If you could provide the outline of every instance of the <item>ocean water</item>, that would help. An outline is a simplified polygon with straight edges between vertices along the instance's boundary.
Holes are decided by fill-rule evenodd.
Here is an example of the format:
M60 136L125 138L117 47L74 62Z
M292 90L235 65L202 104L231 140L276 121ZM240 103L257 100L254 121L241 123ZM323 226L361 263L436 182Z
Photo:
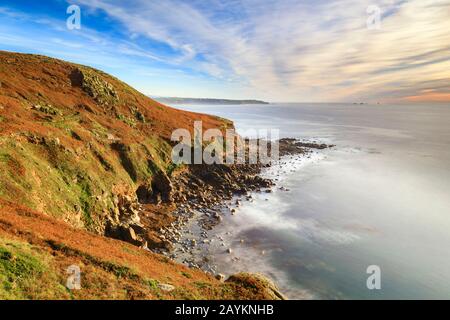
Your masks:
M211 261L219 271L227 275L241 271L263 272L273 278L290 299L425 299L450 298L450 105L363 105L341 104L273 104L269 105L221 106L177 106L182 109L213 114L233 120L239 133L251 129L280 129L280 137L292 137L316 140L336 144L334 149L316 152L309 158L290 158L263 173L277 180L277 187L273 193L253 194L254 202L244 201L235 214L225 216L223 222L210 232L210 238L224 238L225 246L216 241L205 247ZM366 283L368 277L367 268L372 265L380 266L381 274L381 289L369 290ZM226 252L227 247L232 249L232 255ZM280 190L283 186L290 191Z

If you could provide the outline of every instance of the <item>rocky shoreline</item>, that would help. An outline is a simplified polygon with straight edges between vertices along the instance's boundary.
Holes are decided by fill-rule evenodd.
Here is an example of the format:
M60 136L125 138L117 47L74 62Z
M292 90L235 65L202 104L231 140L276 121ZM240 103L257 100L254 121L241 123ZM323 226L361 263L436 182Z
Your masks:
M175 263L169 257L179 261L177 247L182 245L182 232L193 224L206 236L197 242L206 245L208 231L224 217L217 206L224 205L236 195L246 196L253 190L264 191L273 187L273 182L260 176L262 165L177 165L172 160L172 150L179 142L172 140L174 130L185 129L195 136L197 120L202 122L202 131L213 129L226 133L235 128L231 121L223 118L176 109L152 100L118 79L99 70L43 56L0 52L1 80L0 105L1 117L2 177L0 207L3 221L1 241L11 256L28 257L23 262L31 265L9 279L12 297L23 299L25 293L33 298L62 298L189 299L276 299L281 297L272 283L254 275L242 273L230 276L224 284L214 279L212 270L207 273ZM83 267L83 290L69 293L61 288L67 266L73 264L75 258ZM37 266L52 273L40 278L41 272L27 272ZM300 152L301 147L287 140L283 144ZM247 154L253 155L255 144L248 144ZM146 251L162 252L165 256L152 254ZM17 240L17 246L9 243Z
M214 266L210 265L205 257L199 264L195 252L199 247L207 245L214 241L218 241L228 253L232 254L232 249L226 247L223 238L212 239L208 238L208 231L220 223L225 215L236 215L236 209L245 201L253 202L252 192L271 193L276 184L274 180L261 177L262 170L272 165L254 165L202 165L192 166L189 171L175 177L172 181L173 201L178 204L171 214L175 219L170 223L160 228L157 233L161 244L150 249L155 252L159 253L193 268L198 268L215 275L219 280L223 280L225 276L219 273ZM313 149L321 150L335 146L314 142L307 142L289 138L279 139L280 161L284 158L295 156L300 157L309 157ZM193 228L198 236L198 241L194 236ZM282 187L278 187L285 192L290 191Z

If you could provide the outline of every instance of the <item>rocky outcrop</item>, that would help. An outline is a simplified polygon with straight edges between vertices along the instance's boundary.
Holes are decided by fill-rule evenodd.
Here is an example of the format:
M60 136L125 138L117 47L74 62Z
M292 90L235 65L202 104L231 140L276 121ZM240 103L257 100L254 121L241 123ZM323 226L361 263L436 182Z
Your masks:
M282 294L279 289L272 280L265 276L259 273L240 273L235 275L230 276L226 281L228 283L235 283L247 288L251 288L260 295L262 299L273 300L287 300L287 297Z
M173 201L173 185L171 180L166 173L162 171L158 171L149 181L142 184L137 188L136 193L137 198L140 204L144 204L155 203L153 204L170 203Z
M171 181L165 172L161 171L157 172L159 173L156 173L151 182L152 195L156 202L158 203L161 201L166 202L170 202L173 200L172 197L173 186Z
M148 204L152 202L153 196L153 191L151 183L144 183L139 186L136 191L136 195L139 202L140 203L144 204Z
M278 141L280 154L281 156L301 153L305 153L309 149L316 149L321 150L334 147L336 145L330 145L322 143L318 143L314 141L310 142L299 141L299 140L292 138L283 138Z
M108 105L113 106L119 102L119 98L117 93L115 89L111 84L104 80L92 71L87 68L78 68L74 69L70 75L70 79L73 86L81 87L84 91L101 105Z
M114 206L111 213L108 217L108 220L105 227L105 234L106 236L125 241L137 246L147 247L146 242L143 237L144 231L144 227L139 216L140 208L136 196L129 190L125 187L121 186L122 187L116 187L116 193L113 198Z

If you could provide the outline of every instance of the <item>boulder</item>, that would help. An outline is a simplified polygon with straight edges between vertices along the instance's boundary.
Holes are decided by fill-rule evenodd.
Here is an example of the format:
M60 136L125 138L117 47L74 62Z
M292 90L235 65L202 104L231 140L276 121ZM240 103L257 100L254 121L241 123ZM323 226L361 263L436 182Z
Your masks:
M241 273L234 275L230 276L226 281L228 283L234 283L241 286L256 289L259 293L261 299L266 300L287 300L287 297L281 293L279 289L273 281L269 278L262 274L258 273Z
M168 284L159 283L158 286L159 289L163 291L169 292L174 290L176 288L172 285Z
M146 204L151 202L152 198L153 192L151 184L147 183L140 185L136 191L136 195L138 199L139 202L142 203Z
M167 202L171 202L172 200L173 185L172 185L171 181L165 172L161 171L154 175L151 183L151 187L153 191L153 194L160 194L161 198L162 201Z
M224 275L220 273L219 273L217 274L216 274L215 278L220 281L224 281L225 279L225 275Z
M143 242L139 240L137 234L136 236L135 230L131 227L125 228L127 227L122 227L121 230L122 239L125 241L126 241L135 245L141 245L142 243Z
M114 225L113 223L109 222L106 226L105 231L105 235L109 237L121 240L132 244L138 246L142 246L144 242L136 233L134 229L130 226L118 225Z

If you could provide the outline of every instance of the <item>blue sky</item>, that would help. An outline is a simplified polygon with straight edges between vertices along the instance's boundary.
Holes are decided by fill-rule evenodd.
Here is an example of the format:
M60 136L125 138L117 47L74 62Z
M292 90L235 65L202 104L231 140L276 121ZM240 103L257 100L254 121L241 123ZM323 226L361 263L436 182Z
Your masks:
M69 1L57 0L39 1L3 0L0 4L0 49L5 50L43 54L96 67L117 76L148 95L171 96L232 98L255 98L273 101L300 101L315 102L338 101L450 101L450 18L450 0L382 0L378 1L352 0L309 1L291 0L266 1L252 0L165 0L155 1L89 0ZM67 8L71 3L81 7L81 30L69 30L66 26ZM367 28L367 20L371 14L367 12L369 5L376 5L380 13L379 28Z

